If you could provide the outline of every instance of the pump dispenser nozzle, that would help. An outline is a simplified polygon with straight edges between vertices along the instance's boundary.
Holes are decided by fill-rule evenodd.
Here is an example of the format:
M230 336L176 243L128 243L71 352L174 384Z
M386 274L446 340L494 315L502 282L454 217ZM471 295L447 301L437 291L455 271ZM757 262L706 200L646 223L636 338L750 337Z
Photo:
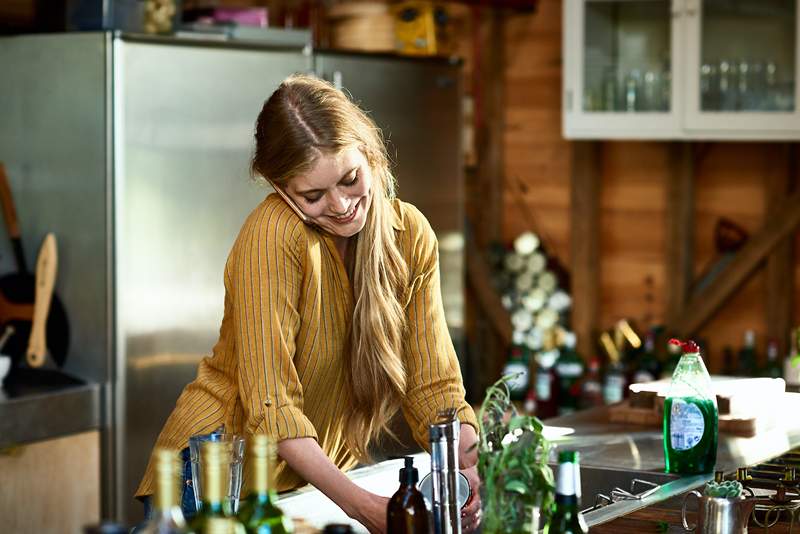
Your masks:
M409 456L404 457L405 464L404 468L401 469L399 473L399 483L407 485L415 485L418 480L418 471L413 465L413 457Z

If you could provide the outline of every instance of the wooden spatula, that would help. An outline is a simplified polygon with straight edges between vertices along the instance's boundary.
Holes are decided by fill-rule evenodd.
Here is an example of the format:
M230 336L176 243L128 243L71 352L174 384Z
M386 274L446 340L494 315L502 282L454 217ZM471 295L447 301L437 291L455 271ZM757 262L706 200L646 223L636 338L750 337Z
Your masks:
M47 352L46 324L53 293L57 269L57 248L54 233L48 233L43 242L37 258L36 269L36 282L33 318L26 356L28 364L32 367L40 367L45 364Z

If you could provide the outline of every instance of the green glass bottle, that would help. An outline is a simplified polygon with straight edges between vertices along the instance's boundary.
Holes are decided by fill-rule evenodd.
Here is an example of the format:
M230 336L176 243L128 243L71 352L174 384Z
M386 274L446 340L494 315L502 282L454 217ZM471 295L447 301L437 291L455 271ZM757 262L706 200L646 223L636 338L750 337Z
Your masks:
M581 488L580 481L580 469L578 452L569 450L559 452L559 465L556 486L555 507L550 521L544 530L545 534L588 534L588 527L579 509Z
M718 411L716 397L712 389L710 377L700 355L699 347L692 340L682 344L679 340L670 340L671 344L681 344L683 354L674 372L664 407L663 434L666 473L696 474L713 472L716 461L718 434Z
M202 506L190 523L190 529L198 534L205 534L221 525L228 525L231 521L216 521L217 518L227 518L230 512L224 502L225 471L229 468L228 464L229 452L225 450L226 444L220 442L208 441L201 444L202 476ZM234 525L234 533L239 534L244 534L244 529L239 525Z
M294 531L292 521L276 506L277 494L274 487L273 476L275 466L276 448L274 442L265 435L254 435L251 441L251 476L252 484L251 491L247 498L241 503L237 519L244 525L247 534L288 534Z

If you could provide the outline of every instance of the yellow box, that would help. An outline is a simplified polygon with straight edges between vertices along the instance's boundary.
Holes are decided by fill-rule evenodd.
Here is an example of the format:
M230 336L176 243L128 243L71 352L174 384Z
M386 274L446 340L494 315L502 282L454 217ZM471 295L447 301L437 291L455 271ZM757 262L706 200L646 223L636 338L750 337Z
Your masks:
M413 55L433 55L437 54L436 37L436 29L434 17L434 5L430 2L409 1L399 3L392 6L392 12L395 18L396 51L402 54Z

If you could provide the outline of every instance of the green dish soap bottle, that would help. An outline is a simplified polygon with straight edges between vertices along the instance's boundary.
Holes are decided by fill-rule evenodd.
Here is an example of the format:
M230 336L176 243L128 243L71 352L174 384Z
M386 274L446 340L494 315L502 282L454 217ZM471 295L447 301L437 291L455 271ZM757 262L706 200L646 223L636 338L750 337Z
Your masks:
M713 472L715 466L718 440L718 409L709 374L700 355L699 346L693 341L682 342L673 338L669 344L680 345L683 353L674 371L664 406L663 430L666 472L680 474L696 474Z

